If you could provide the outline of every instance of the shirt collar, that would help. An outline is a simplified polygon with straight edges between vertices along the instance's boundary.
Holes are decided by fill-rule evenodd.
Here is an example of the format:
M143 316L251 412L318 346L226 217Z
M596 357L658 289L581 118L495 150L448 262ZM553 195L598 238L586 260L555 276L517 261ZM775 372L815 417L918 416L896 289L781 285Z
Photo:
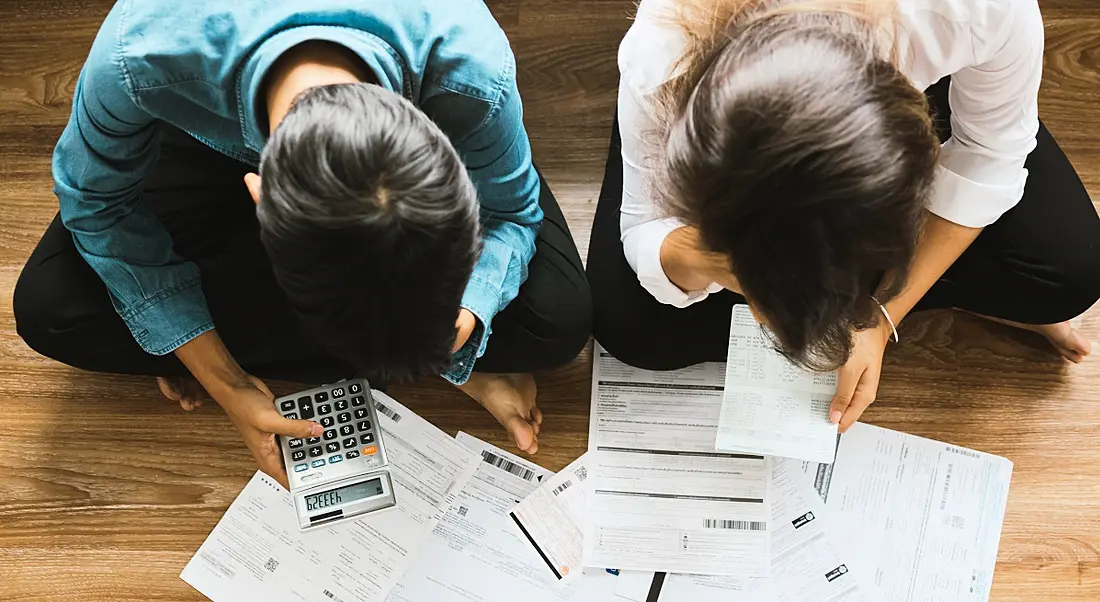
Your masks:
M310 41L325 41L339 44L356 53L376 75L381 86L411 99L413 95L412 81L400 57L392 47L379 38L366 32L350 28L327 25L309 25L296 27L282 31L264 40L248 58L238 77L237 96L240 125L246 146L257 153L261 152L268 138L267 118L256 113L266 105L262 102L263 84L266 74L280 56L296 45Z

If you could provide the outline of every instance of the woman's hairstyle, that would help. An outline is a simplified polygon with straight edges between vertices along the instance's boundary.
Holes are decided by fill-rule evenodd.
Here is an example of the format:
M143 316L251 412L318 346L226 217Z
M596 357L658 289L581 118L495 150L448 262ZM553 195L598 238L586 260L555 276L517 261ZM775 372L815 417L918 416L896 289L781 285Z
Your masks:
M939 147L925 96L900 72L883 41L892 8L881 2L764 1L752 0L680 0L675 18L687 37L688 48L675 70L676 75L658 91L657 172L653 187L672 213L698 229L707 249L725 255L747 298L764 317L780 351L799 364L820 371L843 365L852 351L852 331L876 325L881 315L872 295L884 302L900 293L919 236L924 202L931 188ZM883 283L887 270L895 276Z

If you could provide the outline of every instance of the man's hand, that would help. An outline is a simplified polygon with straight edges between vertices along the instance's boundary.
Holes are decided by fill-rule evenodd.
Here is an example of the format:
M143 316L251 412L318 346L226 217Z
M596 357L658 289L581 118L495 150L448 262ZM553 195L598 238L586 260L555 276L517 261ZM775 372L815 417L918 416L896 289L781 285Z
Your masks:
M455 343L451 354L457 353L467 342L477 326L477 318L467 309L461 308L457 319L455 325L457 333Z
M274 396L261 379L248 375L239 383L218 393L217 399L240 433L260 469L280 482L284 487L290 488L279 445L275 441L275 434L297 438L320 437L324 429L319 423L303 420L292 420L282 417L273 405Z
M884 352L893 330L882 320L878 326L855 333L853 353L846 364L838 372L838 379L836 392L832 402L829 418L831 422L839 424L839 430L843 433L855 423L870 404L875 400L879 383Z

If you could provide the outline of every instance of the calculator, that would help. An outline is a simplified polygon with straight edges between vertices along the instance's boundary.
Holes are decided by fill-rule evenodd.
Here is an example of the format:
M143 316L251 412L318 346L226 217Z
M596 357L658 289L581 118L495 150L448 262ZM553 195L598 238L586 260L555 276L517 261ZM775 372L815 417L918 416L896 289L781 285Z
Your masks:
M365 379L352 379L303 391L275 399L276 409L287 419L315 420L325 428L321 437L311 438L279 437L281 449L299 526L302 531L396 506L396 502L386 453L369 384Z

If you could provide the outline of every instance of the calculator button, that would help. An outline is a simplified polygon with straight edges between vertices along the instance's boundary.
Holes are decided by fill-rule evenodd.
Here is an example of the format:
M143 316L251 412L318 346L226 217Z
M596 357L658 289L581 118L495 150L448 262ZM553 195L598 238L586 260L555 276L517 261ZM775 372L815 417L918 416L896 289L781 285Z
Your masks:
M361 406L365 405L365 400L363 396L356 396L352 398L352 405L355 406Z
M295 402L292 400L286 400L281 402L280 407L283 412L293 411L295 408Z
M354 394L362 392L362 386L358 383L351 383L348 388L350 393Z
M366 418L368 414L367 410L364 408L356 408L353 413L355 420L360 420Z
M324 432L323 437L324 441L329 441L333 440L337 438L337 434L335 429L329 429Z
M362 448L362 454L365 455L371 455L377 452L377 447L372 445L373 446L369 446Z
M307 396L302 397L298 398L297 403L298 407L300 408L312 405L312 401L311 397Z
M311 445L313 445L318 443L322 440L318 437L311 437L306 439L306 444Z
M335 421L332 416L325 416L321 418L320 423L324 428L328 428L334 425Z
M358 441L353 437L343 440L343 448L352 448L356 446Z
M341 387L337 387L339 388L334 388L331 393L333 398L342 397L345 395L345 390Z
M307 463L299 463L294 466L294 470L297 474L297 472L302 472L306 470L308 470L309 467Z
M294 412L290 412L283 415L288 419L293 420L297 420L298 418L298 414Z
M314 458L319 457L323 454L322 447L313 447L309 449L309 456Z
M335 407L336 411L343 411L348 409L349 405L347 400L342 399L335 402Z
M349 424L350 425L344 425L340 427L340 436L349 436L353 434L355 430L353 426Z
M309 420L314 418L315 414L314 409L312 405L307 405L299 408L300 417L304 420Z
M328 401L329 397L327 392L320 392L315 395L315 400L319 403L323 402Z
M370 430L372 425L370 421L362 421L357 424L358 430L362 431L366 431Z
M292 452L292 461L296 462L301 460L305 458L306 454L305 450L300 449Z
M358 458L360 455L359 451L353 450L349 450L344 454L346 459L350 460L353 459Z
M331 413L332 409L330 404L323 404L316 407L317 413L322 415Z
M289 440L288 445L290 449L296 449L303 446L303 440L299 438L294 438Z
M325 464L325 460L323 459L312 460L311 466L314 468L319 468L324 466Z
M365 445L368 444L373 443L375 439L373 433L366 433L362 435L361 434L360 439L361 443Z
M332 456L328 460L330 464L340 463L343 459L341 455L337 454Z
M338 422L342 424L346 423L351 421L351 415L345 412L338 415Z
M329 453L333 453L341 450L339 442L331 442L326 444L325 451Z

